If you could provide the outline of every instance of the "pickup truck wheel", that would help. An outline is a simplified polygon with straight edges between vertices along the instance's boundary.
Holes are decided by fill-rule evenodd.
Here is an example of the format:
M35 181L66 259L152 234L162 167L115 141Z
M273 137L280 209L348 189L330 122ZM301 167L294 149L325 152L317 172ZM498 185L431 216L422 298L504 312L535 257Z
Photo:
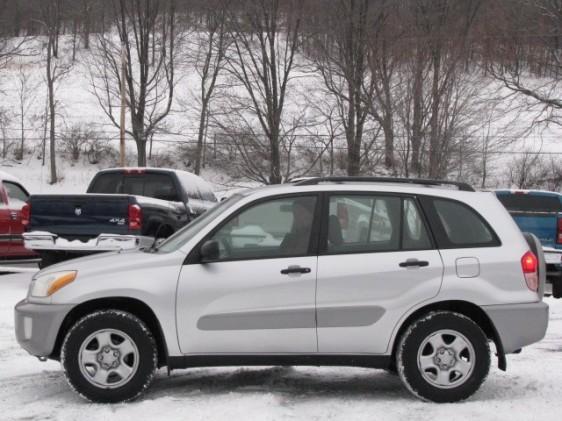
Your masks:
M436 402L454 402L466 399L476 392L487 376L490 366L490 353L488 340L482 330L472 320L461 314L445 311L437 311L429 313L409 326L400 341L397 351L396 359L399 377L411 393L424 400Z
M67 380L72 388L85 398L93 402L112 403L133 400L149 387L153 379L157 365L157 347L153 336L145 324L133 314L118 310L100 310L85 316L73 325L65 337L61 351L61 360Z
M562 276L552 280L552 296L557 299L562 298Z

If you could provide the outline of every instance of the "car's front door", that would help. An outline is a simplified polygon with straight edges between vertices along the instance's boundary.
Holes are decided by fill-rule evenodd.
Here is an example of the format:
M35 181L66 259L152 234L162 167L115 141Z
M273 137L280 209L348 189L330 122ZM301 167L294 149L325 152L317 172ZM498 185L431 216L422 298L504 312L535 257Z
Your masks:
M413 307L437 294L442 281L443 265L439 252L435 248L415 198L372 193L358 194L343 193L330 195L327 223L323 229L325 241L321 245L318 263L317 302L318 347L320 353L360 354L364 353L381 354L387 352L390 337L400 319Z
M317 261L316 251L317 241L317 213L318 199L316 195L301 195L272 198L245 207L220 225L202 243L215 240L219 245L219 256L212 262L203 263L196 257L200 246L195 247L182 269L178 285L177 300L177 323L180 348L184 354L213 353L247 354L262 353L309 353L317 351L315 312L315 300Z

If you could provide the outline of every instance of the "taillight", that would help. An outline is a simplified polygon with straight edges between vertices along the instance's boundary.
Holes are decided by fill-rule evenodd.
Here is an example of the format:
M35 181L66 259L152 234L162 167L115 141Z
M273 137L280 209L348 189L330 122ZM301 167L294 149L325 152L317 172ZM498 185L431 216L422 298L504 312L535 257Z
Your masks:
M559 218L557 221L557 230L556 243L558 244L562 244L562 218Z
M128 206L128 211L129 225L129 229L134 230L140 230L142 225L142 212L141 208L137 205L133 204Z
M22 208L21 213L21 222L25 229L29 224L30 222L31 208L30 203L26 203Z
M538 291L539 286L538 269L538 260L534 253L527 251L521 259L521 264L526 283L529 289L533 291Z

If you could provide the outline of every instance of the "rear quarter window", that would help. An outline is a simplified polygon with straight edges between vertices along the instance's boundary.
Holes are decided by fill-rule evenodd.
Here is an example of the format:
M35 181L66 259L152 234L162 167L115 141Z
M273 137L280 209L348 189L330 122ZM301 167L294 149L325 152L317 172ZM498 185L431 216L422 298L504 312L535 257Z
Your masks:
M438 243L438 247L443 249L450 248L461 248L492 247L502 245L497 236L489 224L477 211L465 204L457 201L447 199L435 198L423 198L422 202L427 210L430 217L431 225Z

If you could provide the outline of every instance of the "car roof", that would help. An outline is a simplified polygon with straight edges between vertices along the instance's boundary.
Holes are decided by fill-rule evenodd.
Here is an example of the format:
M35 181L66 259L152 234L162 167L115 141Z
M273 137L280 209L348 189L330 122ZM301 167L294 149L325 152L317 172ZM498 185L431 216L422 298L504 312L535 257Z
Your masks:
M10 174L3 171L0 171L0 181L7 181L11 182L20 183L21 184L20 180L16 177Z
M463 201L468 198L483 194L489 195L493 193L487 192L464 191L451 188L422 185L386 182L382 183L374 182L351 182L333 183L307 184L301 185L287 183L289 184L271 185L250 189L237 193L244 196L263 197L296 193L315 192L370 192L393 193L399 193L415 195L426 195L437 196L447 198L453 198Z

